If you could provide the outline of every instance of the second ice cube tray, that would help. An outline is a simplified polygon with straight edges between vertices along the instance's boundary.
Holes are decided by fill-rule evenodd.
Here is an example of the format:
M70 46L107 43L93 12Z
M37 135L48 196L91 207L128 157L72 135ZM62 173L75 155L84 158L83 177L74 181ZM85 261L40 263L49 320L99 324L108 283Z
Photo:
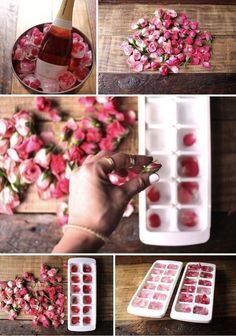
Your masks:
M71 331L83 332L95 330L96 328L96 260L92 258L70 258L68 261L68 329Z
M129 304L127 309L128 313L140 316L148 317L159 318L163 317L167 309L176 284L182 268L182 262L163 260L156 260L151 267L142 282L133 296Z
M139 204L139 214L140 222L139 229L141 241L147 244L156 245L187 245L203 243L209 239L211 222L211 155L210 132L210 102L208 96L151 96L146 98L142 97L139 98L140 109L139 120L139 153L153 156L163 166L158 173L161 181L151 186L144 192L140 193Z
M208 323L212 320L213 308L214 293L216 270L215 264L191 262L187 264L178 289L172 308L170 317L174 319L189 322Z

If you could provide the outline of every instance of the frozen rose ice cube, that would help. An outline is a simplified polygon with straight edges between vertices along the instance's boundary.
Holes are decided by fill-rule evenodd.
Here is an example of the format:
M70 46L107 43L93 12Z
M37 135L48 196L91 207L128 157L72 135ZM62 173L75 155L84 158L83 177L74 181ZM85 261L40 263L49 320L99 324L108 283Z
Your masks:
M69 71L66 71L58 77L59 83L59 84L61 91L65 91L75 86L77 80L75 75Z
M211 279L213 277L212 273L201 272L200 275L201 278L207 278Z
M157 287L153 284L151 283L146 283L143 287L144 289L148 289L153 290Z
M83 272L88 273L92 272L92 267L90 265L86 264L84 264L83 267Z
M183 138L183 145L187 147L191 147L192 146L196 143L197 139L195 134L193 133L188 133L184 135Z
M57 80L47 79L42 79L41 82L41 87L43 92L48 93L54 93L59 92L59 82Z
M160 198L160 192L157 186L152 186L148 188L147 193L147 198L150 203L155 203L159 202Z
M193 227L197 225L198 223L198 217L197 213L193 210L189 210L185 209L187 210L182 210L180 213L179 219L181 224L188 227Z
M149 302L147 299L146 299L135 297L132 303L133 306L136 307L142 308L146 308Z
M212 282L207 280L199 280L199 285L206 286L212 286Z
M180 182L178 186L178 201L182 204L187 204L195 202L197 199L199 187L198 183L194 182Z
M83 277L83 281L86 283L91 283L93 279L91 275L84 275Z
M200 270L202 268L201 264L197 263L199 264L192 264L188 265L188 268L186 269L191 270Z
M162 293L156 292L153 297L153 298L157 300L164 301L166 299L167 295Z
M72 264L71 267L71 272L76 273L78 272L78 266L74 264Z
M210 303L210 299L207 295L203 294L204 295L197 295L195 298L195 302L197 303L204 304L208 304Z
M80 317L78 316L72 316L71 320L71 324L75 325L80 323Z
M92 287L88 285L84 285L83 288L83 292L89 294L87 293L91 293Z
M189 294L180 294L179 298L179 302L187 302L191 303L193 300L193 295Z
M199 273L200 272L194 271L187 271L186 274L187 277L198 277Z
M159 227L160 227L161 223L161 219L160 217L157 213L153 213L149 215L148 220L149 226L150 228L155 229Z
M196 284L197 281L195 279L185 278L184 283L185 284Z
M71 281L74 283L79 283L80 281L80 277L76 275L72 275L71 277Z
M167 275L172 276L176 275L177 271L171 269L166 271L165 271L164 275Z
M86 325L90 324L91 322L91 318L89 317L84 317L83 319L83 323Z
M209 266L203 266L205 265L201 266L202 271L209 272L213 272L213 267Z
M205 307L199 306L195 306L193 310L193 313L196 314L204 315L208 315L208 309Z
M88 295L85 295L83 298L83 303L86 304L91 304L92 302L92 297Z
M142 298L151 298L153 294L154 293L150 290L146 290L144 289L142 290L141 290L138 296Z
M156 274L151 274L151 275L148 280L154 282L158 282L160 280L160 276L154 275Z
M179 312L190 313L191 311L191 306L185 304L181 304L179 302L176 306L175 310Z
M199 172L199 167L197 159L191 156L182 156L184 157L180 157L178 163L179 169L178 171L180 176L185 177L194 177L198 176Z
M148 307L149 309L156 310L161 310L163 308L163 304L160 302L151 301Z
M83 309L83 313L86 314L87 314L91 311L92 307L90 306L84 306Z
M72 285L72 293L80 293L81 289L80 286L76 285Z
M166 276L164 277L162 277L161 282L166 283L172 283L173 282L173 278Z
M157 268L154 267L152 271L152 273L157 274L161 274L165 271L163 269Z
M78 314L80 311L80 307L76 306L72 306L71 309L72 313Z
M170 287L171 286L165 285L161 285L163 284L159 285L158 284L157 290L162 291L169 291Z
M211 289L206 287L198 287L197 292L197 293L202 294L210 295L211 293Z
M155 263L155 268L159 268L163 269L166 268L166 265L161 263Z
M194 286L183 286L181 290L181 292L186 293L193 293L195 291L196 287Z
M175 264L170 264L166 267L169 269L174 269L172 270L176 269L175 270L179 268L179 266Z
M75 305L79 304L79 300L78 296L73 296L72 299L72 304Z

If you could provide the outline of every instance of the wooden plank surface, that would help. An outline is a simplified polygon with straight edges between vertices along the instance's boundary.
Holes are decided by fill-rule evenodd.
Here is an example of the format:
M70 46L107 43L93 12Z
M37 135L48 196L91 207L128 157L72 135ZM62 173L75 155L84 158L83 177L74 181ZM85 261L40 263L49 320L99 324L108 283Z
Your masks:
M234 37L236 30L236 3L232 4L198 4L187 1L179 3L179 1L173 1L172 4L166 4L165 0L158 3L152 1L137 3L131 0L129 1L116 1L112 3L109 1L100 1L99 10L99 93L103 94L113 92L117 94L142 93L142 94L183 93L233 93L236 89L236 46ZM181 67L179 75L172 74L164 78L156 73L148 70L138 74L133 72L127 64L127 56L124 55L121 49L121 44L128 36L132 35L132 31L130 27L131 23L141 17L150 17L158 6L168 8L173 8L179 12L185 12L190 19L199 21L201 29L210 31L213 35L214 39L213 44L213 50L211 62L212 66L211 70L198 66L189 65L186 67Z
M111 256L90 256L95 258L97 262L97 292L98 298L97 315L98 321L96 330L90 334L99 335L112 335L113 305L113 260ZM25 271L32 271L38 278L41 263L45 263L51 266L59 267L63 273L64 283L64 291L67 295L67 271L64 266L69 258L74 256L52 256L0 256L0 279L5 280L14 279L16 275L21 275ZM67 320L64 326L62 326L56 330L53 328L47 329L41 328L33 329L31 320L29 316L20 315L16 321L8 321L6 313L0 312L0 335L41 335L58 335L63 333L63 335L73 335L73 333L67 330ZM66 317L67 315L67 309L65 308Z
M37 194L37 190L35 184L29 188L24 201L18 208L16 212L21 213L55 213L58 205L62 200L51 199L46 201L40 200ZM0 98L1 105L0 108L0 118L11 117L15 106L16 106L30 110L35 110L34 105L34 97L3 97ZM63 96L55 98L55 101L61 109L71 117L73 117L78 120L87 115L83 105L78 102L79 98L74 96L66 97ZM47 120L46 116L42 113L35 113L41 121L38 128L43 131L53 131L56 137L58 136L64 124L63 122L55 123ZM137 153L138 149L137 132L137 125L131 132L130 136L127 138L121 146L121 150L125 152ZM120 98L121 108L125 110L130 108L137 111L137 97L124 98Z
M236 322L235 318L236 308L236 258L231 256L227 257L215 256L163 256L116 256L116 334L119 335L175 335L193 335L226 334L236 334ZM170 312L180 279L178 282L168 308L167 312L163 318L159 319L144 318L129 314L125 311L129 302L143 278L153 262L158 259L177 260L186 263L190 261L215 263L217 268L216 279L213 319L211 323L207 324L187 323L170 319Z
M0 47L0 60L1 64L0 81L0 85L1 93L28 94L28 91L26 91L12 74L10 70L10 64L9 59L10 51L17 37L23 33L27 29L39 23L52 21L56 14L62 0L44 0L38 1L22 0L4 0L1 4L0 19L1 17L1 37L4 42ZM96 0L76 0L73 21L73 25L84 33L91 40L95 52L96 50L95 38L96 34L96 14ZM92 74L79 93L84 94L96 94L96 67L94 67Z

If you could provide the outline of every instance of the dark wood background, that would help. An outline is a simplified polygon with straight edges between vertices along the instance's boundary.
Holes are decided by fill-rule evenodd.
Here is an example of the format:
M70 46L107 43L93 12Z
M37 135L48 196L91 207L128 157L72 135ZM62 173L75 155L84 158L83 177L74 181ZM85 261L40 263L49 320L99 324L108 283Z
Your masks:
M157 2L154 0L126 0L99 0L99 93L106 94L171 94L179 93L184 94L213 93L217 94L224 93L232 93L236 92L236 71L235 54L236 46L235 42L236 22L236 1L230 0L225 1L209 0L202 0L198 1L190 0L181 1L175 0L162 0ZM164 77L154 72L148 71L136 74L126 64L127 56L124 56L120 46L123 40L133 33L130 28L132 22L143 16L148 17L152 14L157 7L173 8L179 11L185 12L190 19L199 21L202 30L208 30L212 33L214 37L212 59L211 58L212 69L205 69L200 66L193 66L181 67L180 73Z
M236 260L235 256L230 257L222 256L170 256L116 256L116 334L119 335L214 335L221 335L236 334L236 264ZM145 318L129 314L126 312L128 304L134 293L153 262L158 259L162 259L182 261L186 263L190 261L203 262L207 262L216 264L216 279L214 301L213 319L209 324L191 323L170 319L170 312L182 273L178 281L167 311L164 317L160 319Z
M12 48L17 38L26 30L35 25L46 22L52 21L55 16L60 4L60 0L34 1L28 0L0 0L0 36L1 40L0 49L0 93L5 94L28 94L25 88L24 89L15 77L14 77L11 66L10 57ZM73 24L76 28L80 29L91 41L95 52L96 48L96 0L76 0L74 9ZM80 91L83 94L96 94L96 66L94 66L91 76Z
M112 256L90 256L96 259L97 263L97 327L94 332L79 333L83 335L113 335L113 260ZM33 272L37 278L39 275L40 267L42 263L48 264L52 267L59 267L63 275L64 292L67 296L67 270L64 266L69 258L74 256L32 256L0 256L0 280L14 280L15 276L17 275L21 276L25 271ZM67 330L67 307L65 307L65 323L57 329L53 328L33 327L32 322L29 316L20 314L16 321L8 321L6 313L0 311L0 335L7 335L12 336L17 335L21 336L26 335L75 335L75 333Z

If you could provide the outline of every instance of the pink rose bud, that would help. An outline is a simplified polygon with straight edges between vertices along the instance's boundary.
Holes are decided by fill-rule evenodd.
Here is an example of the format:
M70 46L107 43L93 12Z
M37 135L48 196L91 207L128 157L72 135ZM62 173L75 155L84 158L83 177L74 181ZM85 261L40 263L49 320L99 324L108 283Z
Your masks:
M39 80L32 74L30 74L25 77L24 76L23 82L28 86L33 89L38 90L40 88L41 84Z
M31 184L37 181L41 173L41 171L39 167L33 160L34 159L29 159L22 162L19 167L19 171L22 183Z
M156 172L163 166L159 163L153 162L147 166L144 166L143 168L143 172Z
M15 122L15 127L18 133L23 136L25 137L29 134L31 126L31 117L29 113L29 112L23 110L21 111L20 111L13 116L13 118Z
M41 148L36 154L34 158L35 163L36 163L42 167L46 169L49 168L52 153L47 149L45 148Z
M43 172L45 173L42 173L39 177L36 182L37 187L42 190L46 190L49 186L51 182L51 177L49 173L47 172Z
M4 187L0 193L0 213L4 213L10 215L14 214L12 210L16 208L20 203L18 195L9 187Z

